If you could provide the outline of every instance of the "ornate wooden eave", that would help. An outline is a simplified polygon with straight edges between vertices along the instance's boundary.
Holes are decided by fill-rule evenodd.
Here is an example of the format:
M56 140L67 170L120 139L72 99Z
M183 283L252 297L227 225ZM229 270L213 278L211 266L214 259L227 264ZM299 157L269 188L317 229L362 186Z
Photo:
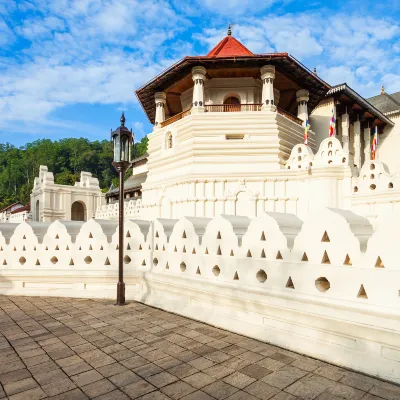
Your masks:
M159 91L165 91L175 83L190 75L192 68L197 65L205 66L209 74L215 74L217 70L223 70L225 74L229 71L234 77L235 71L244 70L248 70L248 76L260 79L260 68L267 64L274 65L277 71L288 79L296 83L298 87L309 90L310 94L310 99L308 105L310 113L325 96L330 89L329 85L294 58L287 53L269 53L265 54L211 58L206 56L186 57L179 61L137 90L136 95L150 122L154 124L155 112L154 94Z

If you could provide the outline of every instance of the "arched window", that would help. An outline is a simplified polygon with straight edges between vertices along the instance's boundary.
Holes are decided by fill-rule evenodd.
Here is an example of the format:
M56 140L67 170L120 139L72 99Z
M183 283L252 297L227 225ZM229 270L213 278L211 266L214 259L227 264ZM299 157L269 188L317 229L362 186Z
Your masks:
M167 149L169 149L173 147L173 139L172 134L173 133L169 132L166 134L166 138L165 147Z
M76 201L72 204L71 209L71 220L74 221L86 221L86 210L84 204L78 201Z
M237 97L233 96L228 96L224 101L224 111L227 112L231 112L240 111L240 101Z
M36 201L35 214L35 221L40 221L40 204L39 200Z

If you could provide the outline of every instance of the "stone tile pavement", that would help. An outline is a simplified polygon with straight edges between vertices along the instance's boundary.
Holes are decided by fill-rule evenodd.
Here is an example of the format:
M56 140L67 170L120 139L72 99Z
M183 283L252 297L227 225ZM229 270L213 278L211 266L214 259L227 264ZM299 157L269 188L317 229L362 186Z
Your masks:
M175 399L194 400L228 399L233 400L297 400L333 400L346 399L357 400L400 399L400 387L263 343L135 302L123 307L115 307L111 301L61 298L0 296L0 399L21 400L51 399L56 400L96 399L101 400L126 400L130 399L153 400Z

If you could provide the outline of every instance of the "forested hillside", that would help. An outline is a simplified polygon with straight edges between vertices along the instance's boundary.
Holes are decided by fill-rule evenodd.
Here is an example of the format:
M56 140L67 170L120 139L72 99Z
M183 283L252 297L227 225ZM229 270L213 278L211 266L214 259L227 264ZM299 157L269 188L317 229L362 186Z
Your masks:
M99 179L101 188L106 192L112 182L116 188L118 184L117 174L111 164L113 155L112 144L107 140L91 142L82 138L78 139L70 138L57 141L46 140L38 140L19 148L13 146L9 144L0 144L0 209L19 200L25 204L29 202L34 179L38 175L39 165L46 165L55 176L55 183L73 185L75 181L79 179L81 171L89 171ZM139 157L147 151L147 136L134 145L134 158ZM128 170L127 177L131 176L131 170Z

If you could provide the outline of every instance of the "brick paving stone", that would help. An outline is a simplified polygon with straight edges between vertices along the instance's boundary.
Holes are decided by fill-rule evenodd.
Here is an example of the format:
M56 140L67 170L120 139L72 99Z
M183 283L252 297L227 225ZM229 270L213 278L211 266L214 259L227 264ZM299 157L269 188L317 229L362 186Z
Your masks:
M32 389L39 386L38 385L34 379L30 378L25 378L25 379L6 384L4 386L4 390L8 396L31 389Z
M185 382L181 381L178 381L164 387L160 390L168 396L173 399L180 399L185 396L197 390Z
M127 395L133 399L139 398L139 397L155 390L156 390L156 387L155 387L149 383L144 380L140 380L138 381L128 385L121 389L127 394Z
M217 380L213 377L203 373L204 372L199 372L197 373L189 376L182 379L186 382L197 389L201 389Z
M217 381L203 388L202 391L217 399L225 399L234 393L238 391L238 389L224 382L220 381Z
M249 376L236 371L232 374L224 378L223 379L224 382L229 384L240 389L242 389L254 382L257 379L253 378L249 377Z
M243 389L245 390L244 391L258 398L263 400L267 400L271 398L280 391L276 388L265 383L261 381L257 381Z
M140 398L144 400L163 400L167 399L204 400L224 398L232 400L248 399L295 400L400 400L400 387L274 346L251 339L135 302L123 308L115 308L111 300L65 299L46 297L14 297L0 296L0 400L8 395L2 389L8 390L10 398L18 400L46 398L53 400L78 400L92 398L103 400L123 400Z

